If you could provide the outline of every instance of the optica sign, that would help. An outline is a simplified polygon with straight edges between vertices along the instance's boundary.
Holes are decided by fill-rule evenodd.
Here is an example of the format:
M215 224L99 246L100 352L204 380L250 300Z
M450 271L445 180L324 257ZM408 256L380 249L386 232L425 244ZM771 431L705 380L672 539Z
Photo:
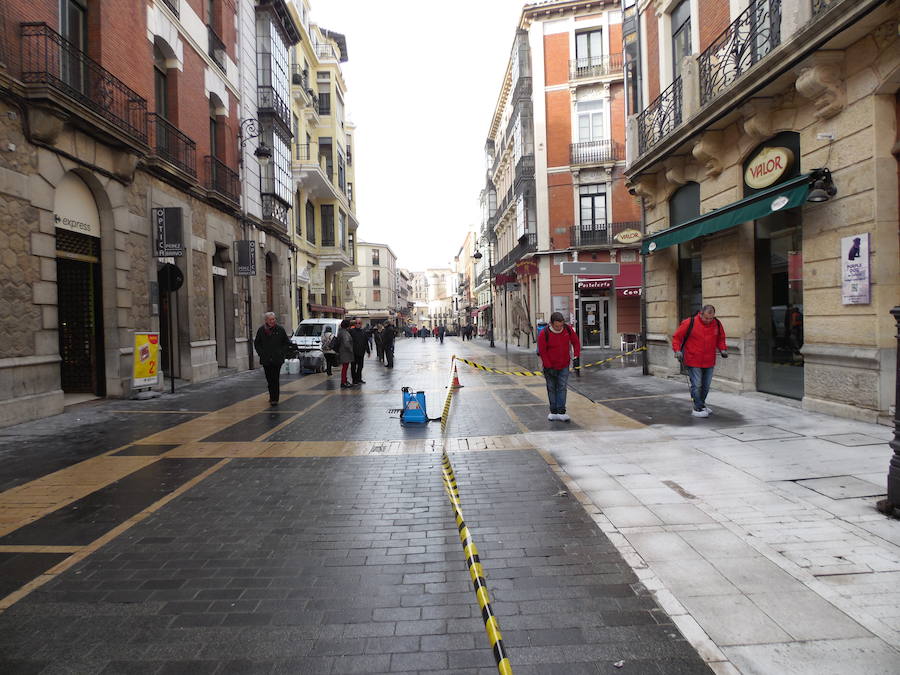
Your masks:
M793 154L790 149L782 147L770 147L762 150L748 163L744 176L744 180L747 186L754 189L764 188L774 184L781 178L790 167L793 162Z

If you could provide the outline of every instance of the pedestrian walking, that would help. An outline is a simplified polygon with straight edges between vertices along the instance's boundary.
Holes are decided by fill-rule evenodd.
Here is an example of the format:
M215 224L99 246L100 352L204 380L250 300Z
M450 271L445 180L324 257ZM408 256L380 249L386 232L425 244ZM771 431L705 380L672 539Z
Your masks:
M416 338L418 333L418 327L414 325L410 328L411 333L411 337Z
M370 323L365 329L365 333L367 338L368 344L368 352L371 353L374 345L375 326L374 328Z
M716 317L715 306L705 304L696 315L682 321L672 337L672 346L675 358L685 365L690 384L690 392L693 403L692 416L706 418L713 412L705 403L711 385L717 352L723 359L727 357L726 337L723 325Z
M384 359L383 334L384 326L380 324L375 328L373 337L376 350L376 354L379 361L383 363Z
M337 361L341 366L341 388L348 388L353 386L348 379L347 375L350 364L354 360L353 341L349 331L351 324L350 319L343 319L337 334L334 339L337 343L334 347L337 357Z
M422 338L424 343L426 338L430 335L430 332L424 324L423 325L421 329L420 328L419 334Z
M290 341L286 332L283 327L277 324L277 318L275 312L266 312L264 316L264 324L258 329L254 341L254 347L265 373L270 399L270 405L277 405L280 397L280 371L285 359L286 352L290 345Z
M382 341L384 354L387 368L393 368L394 364L394 355L395 331L392 325L388 324L384 329L382 333Z
M362 319L356 321L355 325L351 323L350 333L353 346L353 358L351 370L352 384L356 385L365 383L362 377L365 356L371 353L366 334L362 326Z
M581 346L576 333L572 327L565 323L562 313L555 312L551 314L549 327L542 331L538 339L538 352L541 357L548 394L550 412L547 420L568 422L571 418L566 412L567 384L572 355L577 359L580 355Z
M438 327L437 331L437 337L439 338L440 344L443 344L445 335L446 333L446 326L442 325Z

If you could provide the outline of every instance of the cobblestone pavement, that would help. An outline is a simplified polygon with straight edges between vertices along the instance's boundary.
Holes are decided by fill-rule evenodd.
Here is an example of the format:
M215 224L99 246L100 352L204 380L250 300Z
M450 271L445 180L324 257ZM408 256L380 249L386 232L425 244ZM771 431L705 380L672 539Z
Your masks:
M284 376L281 404L270 408L261 372L244 373L193 386L151 401L105 401L73 407L61 416L0 431L0 672L82 673L269 672L311 673L497 672L440 475L441 450L452 457L467 523L475 538L514 673L894 673L900 659L900 530L873 509L889 459L887 428L809 414L762 398L713 393L714 417L692 419L684 384L640 376L639 359L628 357L570 379L570 424L548 422L543 378L501 376L459 366L462 388L454 396L445 436L438 423L402 426L396 413L403 385L426 392L430 416L440 414L450 378L450 354L509 370L539 367L531 351L454 340L399 341L394 370L367 359L363 386L341 391L336 375Z

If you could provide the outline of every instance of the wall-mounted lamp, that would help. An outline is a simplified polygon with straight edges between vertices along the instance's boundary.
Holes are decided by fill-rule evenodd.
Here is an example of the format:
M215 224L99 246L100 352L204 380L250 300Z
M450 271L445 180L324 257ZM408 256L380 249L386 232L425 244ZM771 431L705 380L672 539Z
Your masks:
M837 191L828 168L822 168L812 170L812 175L814 179L813 185L808 194L807 201L815 203L824 202L836 195Z
M249 118L241 121L238 133L241 149L239 162L243 166L243 148L250 139L257 138L261 135L261 131L258 120L253 118ZM268 164L272 157L272 150L261 140L255 149L254 154L259 162L260 166L264 167Z

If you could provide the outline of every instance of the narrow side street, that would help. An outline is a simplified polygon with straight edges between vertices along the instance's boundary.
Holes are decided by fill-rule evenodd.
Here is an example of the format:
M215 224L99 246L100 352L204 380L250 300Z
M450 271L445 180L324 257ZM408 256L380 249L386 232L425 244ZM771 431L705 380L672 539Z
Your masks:
M399 425L400 386L425 390L432 418L442 409L452 353L495 368L533 369L531 354L448 340L400 340L393 371L368 358L362 386L343 392L335 375L282 376L284 395L278 408L269 407L261 372L238 374L152 400L84 403L55 418L0 431L4 486L0 546L3 580L0 621L0 663L4 672L497 672L440 476L440 451L446 448L453 460L467 524L473 532L513 672L860 672L893 673L900 644L900 599L892 587L900 575L900 532L873 509L888 459L888 428L809 414L755 397L711 394L712 418L692 419L686 385L642 376L633 356L573 376L569 404L573 423L547 422L543 378L501 376L461 366L445 439L438 425Z

